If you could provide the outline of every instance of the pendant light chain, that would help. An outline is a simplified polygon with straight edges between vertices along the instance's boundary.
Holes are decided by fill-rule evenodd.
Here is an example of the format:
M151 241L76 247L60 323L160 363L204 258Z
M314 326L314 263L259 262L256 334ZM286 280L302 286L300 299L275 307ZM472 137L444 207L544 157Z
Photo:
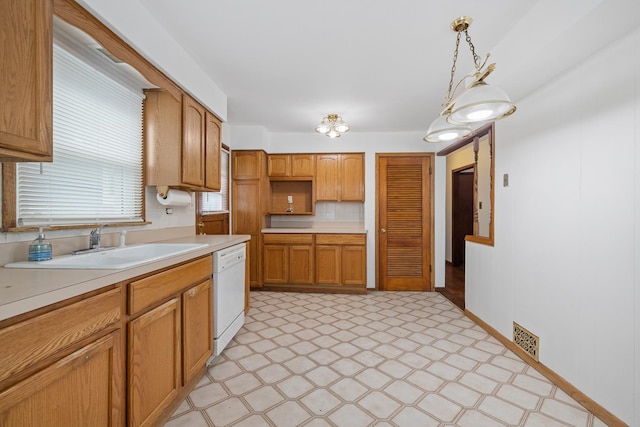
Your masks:
M479 56L475 53L475 48L468 33L468 30L464 30L466 36L466 40L469 45L473 58L476 69L477 71L481 68ZM460 36L460 33L458 33L458 36Z
M461 34L459 31L457 34L456 45L453 58L453 62L451 70L450 80L447 94L445 98L445 102L441 106L444 107L451 101L453 86L454 78L456 69L456 65L458 56L459 46Z

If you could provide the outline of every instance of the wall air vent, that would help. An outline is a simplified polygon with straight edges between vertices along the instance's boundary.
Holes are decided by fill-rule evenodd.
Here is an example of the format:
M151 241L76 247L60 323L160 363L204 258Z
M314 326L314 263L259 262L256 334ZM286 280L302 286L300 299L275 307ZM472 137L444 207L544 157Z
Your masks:
M515 322L513 322L513 342L526 353L532 357L536 362L539 362L539 337L521 326Z

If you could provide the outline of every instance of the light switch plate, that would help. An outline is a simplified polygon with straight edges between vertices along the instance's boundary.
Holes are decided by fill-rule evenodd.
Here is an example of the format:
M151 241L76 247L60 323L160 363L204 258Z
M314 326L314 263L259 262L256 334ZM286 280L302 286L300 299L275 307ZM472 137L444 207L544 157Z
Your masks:
M504 187L508 187L509 185L509 175L507 174L503 174L503 185Z

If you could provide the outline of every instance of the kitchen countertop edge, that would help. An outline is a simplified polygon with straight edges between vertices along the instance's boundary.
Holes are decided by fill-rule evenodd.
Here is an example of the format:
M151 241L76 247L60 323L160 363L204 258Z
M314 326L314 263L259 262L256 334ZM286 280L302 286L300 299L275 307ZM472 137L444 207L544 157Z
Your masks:
M66 269L28 269L0 268L0 321L92 291L180 263L250 240L250 235L196 235L149 243L207 243L208 246L175 256L125 269L107 270L88 269L84 270Z
M366 229L338 228L329 228L315 227L317 228L310 227L312 228L265 228L260 231L264 234L270 234L274 233L291 234L299 233L304 234L368 234Z

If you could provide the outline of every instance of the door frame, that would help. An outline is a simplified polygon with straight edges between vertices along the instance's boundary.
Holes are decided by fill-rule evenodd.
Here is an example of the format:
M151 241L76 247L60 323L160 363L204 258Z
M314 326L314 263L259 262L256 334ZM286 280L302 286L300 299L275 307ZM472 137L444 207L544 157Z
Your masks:
M429 229L431 250L430 269L430 287L429 291L434 291L435 287L435 267L434 263L435 259L435 240L434 236L435 220L434 194L436 170L435 163L435 152L409 152L377 153L376 151L375 156L375 268L375 290L380 290L380 250L379 246L380 238L380 225L379 214L380 204L379 197L380 191L379 160L383 157L431 157L430 184L428 189L428 193L430 200L430 220Z
M476 164L472 163L467 165L456 168L451 171L451 264L455 266L458 264L454 263L457 259L456 255L459 255L455 249L461 250L464 254L465 251L464 242L461 248L458 249L454 233L456 223L459 218L457 214L457 207L455 197L458 193L456 190L458 183L456 180L456 176L467 170L473 170ZM471 203L473 206L473 186L471 192ZM473 233L473 215L472 213L471 222L471 229ZM472 175L472 179L475 179L475 170ZM466 254L461 258L466 259Z

